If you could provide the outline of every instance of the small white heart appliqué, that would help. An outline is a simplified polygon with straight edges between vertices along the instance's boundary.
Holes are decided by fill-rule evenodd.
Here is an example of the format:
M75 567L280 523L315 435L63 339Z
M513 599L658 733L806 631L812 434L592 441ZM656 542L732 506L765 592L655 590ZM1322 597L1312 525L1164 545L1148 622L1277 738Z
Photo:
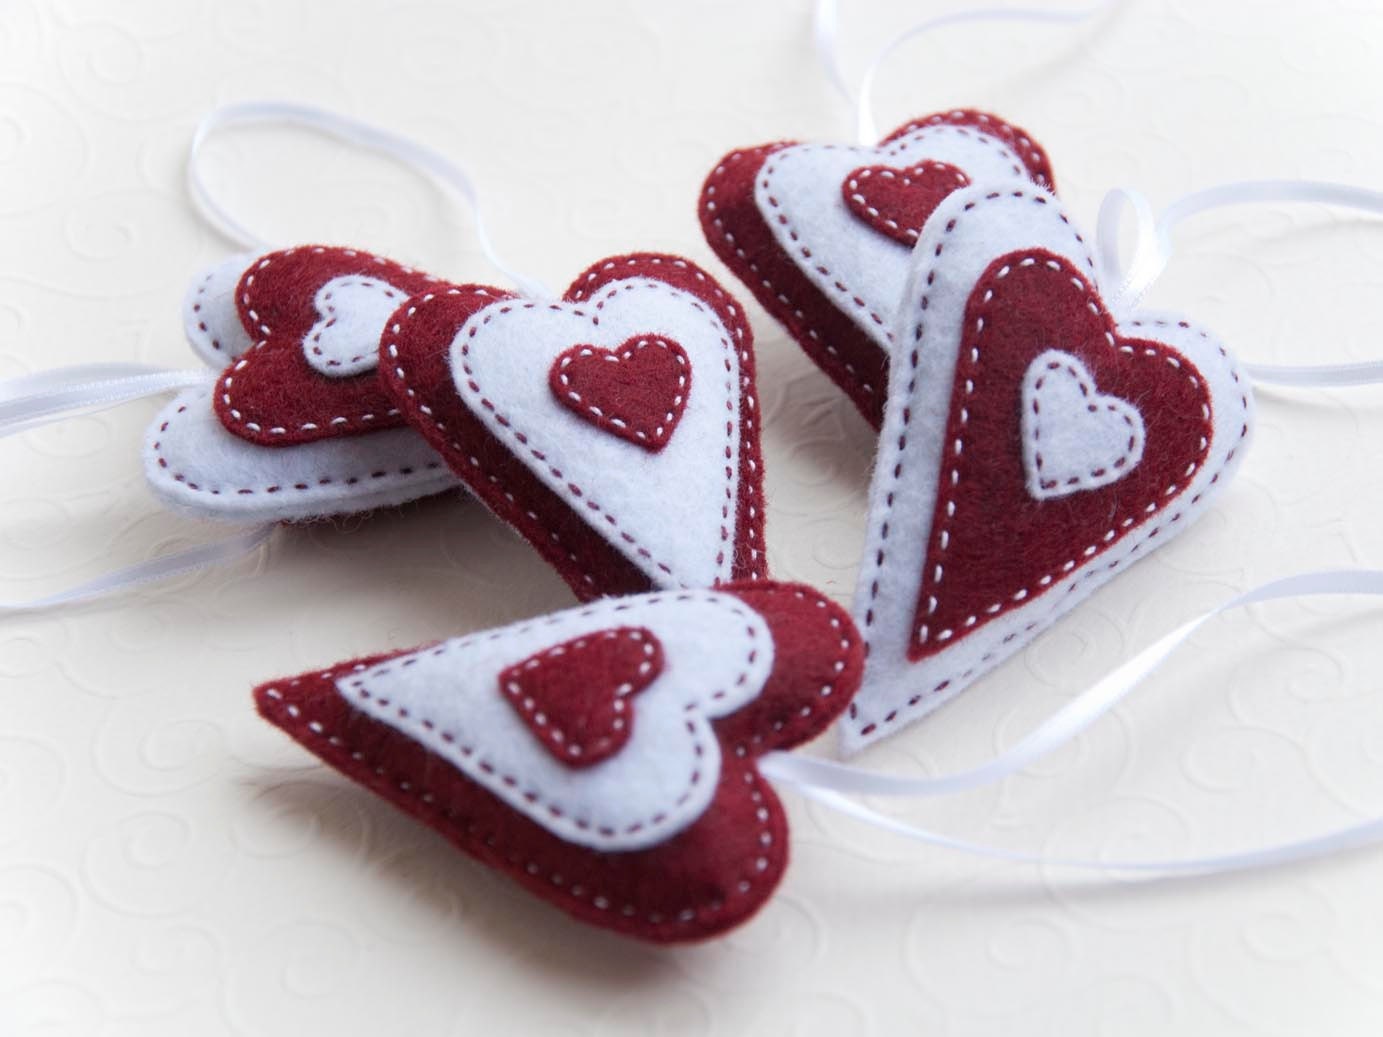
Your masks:
M1029 493L1038 500L1055 498L1115 483L1135 468L1142 458L1145 436L1143 418L1133 405L1116 397L1099 394L1088 370L1075 355L1052 349L1039 354L1028 367L1023 381L1021 425L1026 482Z
M376 343L389 317L410 294L380 279L355 275L332 278L315 295L314 305L320 317L303 340L302 347L307 363L327 377L347 377L373 370L377 365L377 349L361 347L363 343Z

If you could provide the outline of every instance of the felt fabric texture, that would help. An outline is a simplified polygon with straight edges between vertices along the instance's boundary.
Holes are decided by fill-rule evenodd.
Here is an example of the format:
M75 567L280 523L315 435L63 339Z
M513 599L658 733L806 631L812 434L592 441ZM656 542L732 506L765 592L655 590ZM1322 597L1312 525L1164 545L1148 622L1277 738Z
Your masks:
M579 417L605 431L651 451L659 451L666 445L682 416L690 386L691 364L684 349L677 342L661 337L640 335L611 350L581 344L559 354L550 368L549 384L555 398Z
M1039 500L1060 497L1117 482L1139 466L1144 448L1146 429L1137 406L1118 397L1100 393L1089 370L1076 355L1058 350L1046 350L1030 361L1021 386L1021 432L1026 487L1030 496ZM1000 291L1007 296L1013 284Z
M893 317L904 285L912 241L906 231L916 228L947 191L971 182L1022 175L1047 188L1052 184L1050 164L1041 148L1024 132L987 113L961 110L932 115L905 124L874 148L785 142L731 152L712 170L703 187L699 214L708 244L820 368L843 389L874 428L882 423Z
M205 519L243 524L311 519L387 507L454 488L459 482L420 436L405 428L275 449L261 447L229 433L213 413L211 388L185 390L162 409L147 430L142 454L146 478L156 496L171 507Z
M256 341L241 323L237 300L237 291L242 274L257 258L254 253L242 252L233 255L200 272L193 280L185 293L182 306L185 334L193 350L205 363L214 368L222 368L249 349Z
M720 748L710 720L733 711L756 697L773 665L772 640L762 619L734 597L701 590L684 595L605 600L529 623L454 640L371 667L337 682L338 691L358 710L406 734L519 812L567 842L608 852L642 849L664 841L700 818L713 797L720 768ZM504 674L540 654L579 640L600 639L606 632L628 623L648 629L663 647L664 669L638 697L635 720L622 749L594 767L573 769L566 759L558 759L503 692ZM592 694L606 694L610 673L593 673L589 663L578 676L596 676Z
M393 316L384 340L382 375L397 405L481 500L533 544L583 599L660 587L701 586L764 575L762 472L751 332L740 306L698 267L676 256L639 254L603 260L578 277L561 301L537 304L482 286L458 286L413 298ZM686 357L687 383L681 413L659 450L651 451L578 415L553 391L551 373L575 346L622 352L641 339L674 341ZM620 392L638 385L616 378L603 386L605 408L612 413L642 406L639 396Z
M790 748L819 734L843 709L859 680L863 660L858 637L845 612L808 587L758 581L730 584L718 591L683 591L606 601L499 631L467 639L473 647L434 677L454 688L472 681L508 709L495 682L496 667L540 641L559 642L572 631L635 625L654 631L666 650L664 670L638 697L634 736L620 753L585 772L562 768L559 794L570 797L634 748L663 682L701 685L692 722L709 726L715 773L705 772L709 796L696 814L643 847L603 851L565 837L550 813L544 818L520 795L505 798L457 766L455 753L440 753L413 735L428 729L394 712L392 721L362 710L351 683L420 653L379 655L263 685L254 692L259 712L323 760L444 835L458 848L582 921L640 939L663 943L709 938L744 922L770 897L788 860L788 831L782 807L755 767L755 757L769 750ZM753 667L755 690L714 689L710 674L723 676L738 668ZM750 620L724 644L707 637L738 609ZM636 784L614 789L604 810L628 811L621 801L645 794ZM525 728L512 734L528 738L533 761L550 756ZM730 659L751 639L762 643L756 659ZM662 763L654 759L655 782L661 785ZM491 752L490 738L473 755ZM470 652L487 652L483 665Z
M246 269L239 283L237 302L242 323L256 339L255 345L228 366L218 384L215 402L217 415L230 433L262 446L285 446L397 427L405 424L375 375L379 339L388 315L409 295L441 284L431 276L359 250L318 246L303 246L264 255Z
M954 166L943 162L927 161L900 170L878 165L862 167L847 174L841 188L845 204L855 218L877 232L910 248L915 244L928 216L949 193L970 184L969 176Z
M569 767L589 767L619 753L629 741L635 714L633 698L663 673L665 655L661 641L648 628L623 626L577 637L534 654L500 672L499 689L531 732L555 759Z
M860 694L842 722L842 748L854 751L932 711L1009 655L1123 568L1190 526L1234 475L1250 433L1253 406L1247 377L1213 336L1181 319L1141 315L1116 322L1100 298L1090 249L1053 196L1019 181L976 186L951 194L932 214L917 245L897 321L892 383L870 498L869 530L853 610L867 644L869 663ZM1044 405L1037 427L1049 448L1035 494L1032 402ZM1056 462L1081 485L1046 487L1039 481Z

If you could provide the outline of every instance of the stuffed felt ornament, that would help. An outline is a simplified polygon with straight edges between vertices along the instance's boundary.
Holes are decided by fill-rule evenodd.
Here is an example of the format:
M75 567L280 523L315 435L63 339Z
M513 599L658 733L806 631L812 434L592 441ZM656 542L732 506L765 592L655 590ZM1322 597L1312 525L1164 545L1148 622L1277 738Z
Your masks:
M1109 313L1090 248L1056 198L1031 183L983 183L954 192L939 204L925 225L911 259L895 322L890 386L870 500L869 528L853 611L867 644L868 666L860 694L843 721L845 749L854 750L932 711L1019 648L1112 576L1188 528L1233 477L1250 436L1253 408L1249 378L1212 334L1177 316Z
M713 936L743 922L771 896L788 862L788 831L782 806L755 766L760 754L794 746L822 732L843 709L857 685L862 661L858 636L845 612L810 588L763 581L729 583L717 590L676 591L608 599L530 621L409 651L372 656L261 686L254 693L261 714L331 765L442 834L458 848L584 922L657 943Z
M152 489L168 504L209 518L245 522L298 520L386 507L450 489L457 481L423 439L408 428L377 377L378 345L387 318L406 297L440 283L433 277L359 250L306 245L258 256L237 254L196 278L186 295L184 314L189 342L204 361L225 368L213 384L184 391L160 412L146 435L145 470Z
M700 219L708 244L809 356L848 396L875 429L883 420L895 313L909 269L909 257L928 217L945 198L972 183L1020 176L1043 188L1053 189L1052 169L1044 151L1026 132L992 115L969 109L930 115L905 124L875 146L781 142L732 151L722 158L706 179L700 200Z
M762 480L752 334L741 307L705 271L674 255L636 254L601 260L579 276L560 300L542 301L479 285L435 286L407 300L390 319L381 346L383 381L399 410L483 502L520 533L554 566L581 599L667 587L701 587L765 576Z

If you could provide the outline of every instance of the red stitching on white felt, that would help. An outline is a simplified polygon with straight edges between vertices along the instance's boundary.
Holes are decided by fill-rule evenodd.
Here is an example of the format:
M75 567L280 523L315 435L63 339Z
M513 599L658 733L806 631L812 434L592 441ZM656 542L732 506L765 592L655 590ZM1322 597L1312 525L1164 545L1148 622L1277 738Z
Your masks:
M856 175L847 179L846 185L851 194L851 199L865 208L869 215L894 230L901 230L914 244L919 237L921 228L903 228L895 220L884 218L879 210L873 206L863 192L865 185L861 183L875 175L888 179L897 179L904 188L912 186L912 176L934 170L943 171L954 171L958 187L967 186L970 182L967 176L946 162L927 160L902 169L869 167L860 169Z
M578 503L599 514L638 555L669 575L674 575L670 566L657 558L621 525L619 517L588 495L586 490L549 462L543 452L530 444L530 436L512 418L500 412L481 387L469 362L470 343L480 328L512 310L545 307L552 310L565 310L599 325L599 315L587 314L572 303L541 303L512 300L502 300L480 311L469 320L470 330L461 348L461 363L469 388L480 397L480 404L494 414L497 423L559 482L556 492L579 514ZM738 354L727 336L728 329L703 301L689 293L658 280L618 280L603 287L603 296L592 300L597 312L620 293L641 290L689 298L691 307L703 315L723 347L738 359ZM735 437L735 422L727 418L725 424L726 446L725 485L720 532L721 548L716 565L725 564L725 546L734 540L730 529L734 524L736 472L730 461ZM732 367L727 358L724 365L727 378L724 384L728 409L732 408L736 386L731 379Z
M1084 559L1093 557L1138 521L1141 516L1156 513L1183 489L1173 483L1151 500L1113 516L1108 531L1078 555L1036 581L1034 585L1021 588L1007 599L993 602L982 610L987 617L999 615L1022 603L1037 588L1044 589L1056 580L1073 571ZM949 544L949 528L955 513L952 492L960 480L959 462L964 450L964 431L954 441L950 454L953 459L948 476L941 484L943 491L938 500L946 506L946 514L932 539L940 553L945 553ZM986 298L969 332L972 338L960 346L963 354L968 346L970 369L977 371L981 358L978 339L985 326L984 306ZM928 596L928 614L935 613L945 568L938 562L931 573L922 572L922 584L925 588L930 580L933 593ZM1050 260L1043 261L1032 255L1017 261L1018 268L1033 267L1040 262L1060 276L1061 266ZM1210 446L1202 437L1200 457L1189 466L1183 477L1189 481L1199 468ZM1171 362L1167 349L1146 345L1142 351L1145 356ZM926 643L931 635L928 624L923 624L917 634L918 643ZM937 641L947 641L956 634L954 629L948 628L935 633ZM996 279L1006 278L1015 267L1006 264L996 272ZM1196 376L1183 371L1190 385L1198 390L1200 382ZM973 395L974 382L967 378L964 385L966 397ZM963 625L970 628L979 620L978 614L967 617ZM962 428L968 423L968 411L962 406L960 417ZM1084 291L1088 289L1083 281L1073 280ZM1125 346L1120 351L1132 354L1133 348ZM1203 416L1209 421L1210 415L1207 407ZM1180 363L1172 363L1173 368L1181 369Z
M735 319L731 328L739 361L742 434L740 444L740 462L757 475L757 449L746 450L746 442L757 445L757 398L748 372L752 361L746 342L747 320L734 298L726 292L710 277L684 260L673 258L666 261L672 266L695 277ZM752 560L757 561L766 549L762 538L762 527L756 521L761 503L761 487L758 480L739 480L744 503L750 519L750 528L745 534ZM625 265L630 268L646 264L660 266L665 260L661 256L635 256L626 260ZM587 288L583 286L569 291L571 302L586 301L590 296ZM613 260L600 266L601 273L613 270L618 266ZM587 275L587 284L595 282L598 273L592 269ZM753 569L747 578L758 580L761 575Z
M390 700L373 695L364 684L367 677L381 676L413 664L421 656L441 657L464 650L478 642L494 640L501 636L520 636L541 624L533 623L515 630L502 630L459 640L448 641L429 649L371 667L368 674L346 682L360 699L376 701L380 707L390 706ZM454 761L475 757L475 765L511 788L519 788L522 782L519 777L499 769L485 757L483 747L463 742L456 734L445 729L433 718L414 713L400 705L395 710L400 720L406 721L408 727L436 733L447 745L439 754L452 757ZM603 836L627 835L662 825L667 819L666 809L630 823L618 830L605 826L594 826L586 819L569 817L560 807L548 801L543 791L529 786L523 790L525 801L548 812L552 824L560 828L595 832ZM724 595L703 595L699 600L724 607L733 615L748 620L752 615L746 607ZM706 777L699 764L692 772L670 809L681 808ZM638 598L627 607L652 607L698 600L690 594L671 599L660 596ZM747 681L750 668L758 657L759 647L751 643L740 672L730 686L739 687ZM695 725L687 720L686 727L691 734L694 754L699 759L705 759L707 743L698 738ZM727 687L710 693L710 701L722 700L729 694ZM681 705L682 712L695 710L700 702L698 697ZM582 618L605 610L591 607L579 613ZM751 640L757 636L754 626L745 626Z
M632 420L607 413L583 400L579 393L570 389L570 380L565 372L574 357L570 354L561 356L559 379L569 400L583 408L594 418L604 420L621 429L628 429L640 441L663 441L665 431L680 415L685 397L687 382L685 353L660 335L640 339L631 347L619 352L592 346L580 347L575 355L583 357L600 356L611 363L630 360L636 352L651 346L659 347L668 352L682 369L678 376L678 395L674 397L672 409L666 412L661 424L651 429L633 427Z
M189 480L186 474L172 469L163 453L161 438L151 443L159 467L170 472L170 477L194 492L215 496L232 495L274 494L289 491L303 492L331 485L356 485L367 482L379 485L381 480L402 481L419 472L419 466L403 466L393 469L378 469L341 476L315 476L312 482L272 483L264 486L211 488ZM426 472L440 469L444 466L440 460L427 462L420 468ZM163 422L159 428L160 434L166 433L171 423L171 419ZM187 412L187 404L177 406L176 414ZM291 450L293 446L262 449Z
M198 318L197 329L203 333L204 339L218 352L224 350L218 338L210 337L210 330L204 320ZM216 268L207 271L202 280L196 289L196 294L199 298L204 296L210 283L217 272ZM194 314L200 314L202 310L202 302L194 302L192 309ZM236 312L235 319L239 322L239 316Z
M228 409L231 418L253 432L264 431L259 423L245 420L243 414L234 407L231 394L234 373L244 369L253 353L267 345L274 331L263 322L255 308L251 292L258 272L267 268L276 257L285 257L302 250L291 248L260 258L243 277L241 298L247 315L262 337L242 355L221 380L222 401ZM369 259L379 265L407 275L419 274L434 282L441 282L438 278L379 256L369 255ZM367 424L379 416L371 412L334 416L329 423L334 426L346 425L354 421ZM313 255L335 250L351 258L367 255L351 249L334 250L314 245L310 250ZM299 427L298 431L316 431L320 426L315 422L304 422ZM272 435L285 435L288 430L281 426L273 426L267 430ZM393 417L399 414L398 408L390 408L384 416Z
M1045 165L1046 159L1033 141L1011 124L982 112L969 112L958 109L943 113L936 113L924 119L911 122L897 132L896 139L922 128L941 125L969 125L969 120L973 119L983 124L1006 143L1015 144L1022 150L1026 151L1028 160L1037 165ZM1041 186L1050 189L1050 185L1045 174L1029 173L1027 175ZM1026 175L1022 169L1014 169L1015 174L1021 176Z
M426 404L418 403L418 412L425 421L448 439L449 445L458 457L466 457L468 463L489 483L498 486L498 478L481 466L477 457L466 452L459 441L449 432L444 422L440 421ZM417 394L408 381L408 373L399 361L398 341L386 343L385 348L394 367L394 375L410 400L416 400ZM434 292L413 299L402 317L386 331L394 336L400 336L404 328L415 316L421 307L439 297ZM550 529L540 516L533 509L525 508L525 515L545 532L552 543L563 546L558 534ZM466 295L474 299L497 300L485 289L467 289L450 288L445 291L446 296ZM583 572L580 577L590 586L596 586L595 578L588 572ZM574 565L580 565L575 553L567 550L568 560ZM517 502L510 492L502 491L509 502L517 506Z
M749 796L760 826L759 843L766 848L772 844L772 833L768 824L771 815L764 803L761 778L755 766L744 771L744 782L750 786ZM423 803L430 812L453 822L457 820L457 811L436 805L435 795L426 787L418 788L406 781L393 779L381 768L376 768L375 775L393 783L399 790ZM670 918L660 912L651 912L643 917L651 924L675 923L681 926L695 921L701 911L718 912L725 906L721 900L714 898L702 904L689 903ZM304 726L308 731L334 747L349 751L352 761L363 764L366 757L339 733L331 733L320 719L307 719ZM765 856L754 859L752 872L743 875L730 891L732 895L746 895L770 863ZM507 856L510 865L522 865L528 874L545 878L558 889L567 884L560 873L546 871L533 861L523 862L518 856ZM614 909L614 902L609 893L594 892L574 885L566 891L579 900L590 894L593 906L600 910ZM487 847L504 852L501 832L480 833L476 824L467 823L466 835L481 839ZM302 719L302 708L284 700L283 693L273 686L265 690L266 697L283 703L285 711L294 720ZM320 673L321 679L335 683L341 675L352 672L359 674L369 668L362 663L327 670ZM833 662L833 673L842 673L850 646L849 633L845 632L840 644L842 654ZM521 628L519 634L541 625L553 625L559 621L559 614L537 620ZM619 907L619 915L633 918L638 909L630 902ZM670 599L676 603L695 600L692 594L678 593ZM743 757L748 753L747 743L734 746L735 756ZM500 636L503 630L469 638L471 643L485 636L492 640ZM665 595L639 598L641 602L654 603L664 600ZM597 607L589 607L576 614L582 618L592 615ZM631 601L615 607L616 612L629 610L636 602ZM820 691L823 697L829 696L834 689L829 683ZM285 687L294 688L301 684L301 678L290 680ZM841 627L839 618L833 618L830 625L837 630ZM796 589L793 595L800 600L806 594ZM825 600L818 599L816 607L827 608ZM762 742L762 735L755 734L752 743ZM802 716L809 715L813 707L804 707Z
M918 706L929 695L941 692L953 683L966 680L997 654L998 648L986 654L964 673L947 677L928 691L913 696L902 706L894 709L877 722L871 722L858 730L861 735L869 735L881 724L889 724ZM1043 205L1052 204L1047 196L1018 189L1008 192L995 192L968 204L944 229L944 233L951 234L965 215L981 205L1003 198L1027 198L1035 204ZM881 573L888 564L888 555L882 543L888 539L895 494L891 487L885 496L883 514L879 527L880 547L871 561L874 573ZM1119 569L1136 554L1141 545L1159 535L1161 531L1181 519L1185 511L1184 507L1148 529L1130 549L1129 554L1108 564L1103 571ZM923 338L925 327L923 318L919 317L913 328L913 347L909 356L909 380L906 391L910 398L915 392L920 355L918 344ZM1239 437L1207 484L1207 489L1216 483L1233 459L1248 433L1247 415L1248 407L1247 395L1241 392L1239 401L1244 418ZM898 460L889 476L889 487L895 486L900 481L905 467L904 458L909 440L908 430L913 412L909 407L904 411L903 428L898 441ZM880 588L877 577L871 582L868 607L861 630L867 655L871 647L870 633L874 620L874 608ZM1059 218L1070 230L1081 251L1085 264L1093 273L1094 263L1082 236L1073 228L1064 212L1058 212ZM1005 636L1001 644L1008 644L1022 633L1028 633L1040 625L1040 619ZM1195 332L1203 339L1210 340L1209 333L1184 321L1178 321L1177 327ZM1129 327L1155 326L1168 327L1169 321L1129 321ZM934 253L932 274L943 255L946 243L940 242ZM1228 368L1234 382L1243 387L1237 367L1230 361ZM1092 568L1076 576L1078 580L1088 579L1103 570ZM929 304L928 295L922 294L918 312L925 314ZM852 702L848 711L851 719L858 719L858 705ZM1163 499L1148 506L1155 513L1167 502ZM1204 494L1204 489L1191 498L1188 506L1198 503ZM1224 346L1216 346L1223 360L1231 360ZM1067 593L1075 592L1080 583L1073 581L1067 588ZM1131 517L1125 520L1126 529L1136 520ZM1125 346L1120 349L1127 353L1133 352L1132 347ZM925 581L928 574L922 572L920 580ZM1007 602L1003 607L1011 607L1016 602ZM1207 443L1202 446L1203 452L1209 448ZM1169 362L1175 358L1163 356ZM1205 417L1210 418L1207 407Z
M834 278L831 286L859 309L863 309L871 320L883 331L886 341L893 342L894 337L887 318L870 309L854 288L847 284L820 261L812 248L800 244L801 232L780 210L780 204L772 194L766 194L769 203L776 211L774 219L786 229L802 260L823 277ZM913 143L902 136L885 144L870 148L836 144L798 145L794 147L869 153L887 159L895 152ZM1002 143L984 133L961 126L943 124L946 128L961 136L974 139L983 146L1002 146ZM767 180L775 171L774 157L769 157L758 174L758 185L768 191L771 186ZM839 360L839 354L816 335L811 335ZM858 384L867 392L873 393L874 389L870 383L859 379ZM848 374L857 375L852 365L845 364ZM1021 176L1023 171L1020 166L1014 166L1014 173ZM779 300L786 305L791 304L778 292ZM765 279L763 285L777 292ZM801 312L795 309L793 313L802 319ZM725 234L726 239L734 246L730 235ZM750 267L757 273L757 269L751 262Z

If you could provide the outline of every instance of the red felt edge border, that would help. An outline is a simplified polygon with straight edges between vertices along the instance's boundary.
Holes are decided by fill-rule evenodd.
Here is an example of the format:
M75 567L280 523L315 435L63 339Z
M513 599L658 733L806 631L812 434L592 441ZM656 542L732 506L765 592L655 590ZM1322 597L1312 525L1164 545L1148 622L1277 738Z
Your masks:
M375 655L257 687L254 696L259 713L325 762L435 830L468 855L500 871L534 894L584 922L656 944L708 939L744 922L767 902L786 869L789 854L786 816L776 796L759 775L753 759L767 751L793 747L821 733L835 721L857 689L863 666L862 644L846 611L809 587L765 581L736 583L724 587L764 617L775 639L774 667L760 696L736 713L712 721L722 748L722 773L712 805L690 826L658 846L626 853L602 853L567 843L507 805L444 760L388 725L358 711L334 688L336 678L406 652Z

